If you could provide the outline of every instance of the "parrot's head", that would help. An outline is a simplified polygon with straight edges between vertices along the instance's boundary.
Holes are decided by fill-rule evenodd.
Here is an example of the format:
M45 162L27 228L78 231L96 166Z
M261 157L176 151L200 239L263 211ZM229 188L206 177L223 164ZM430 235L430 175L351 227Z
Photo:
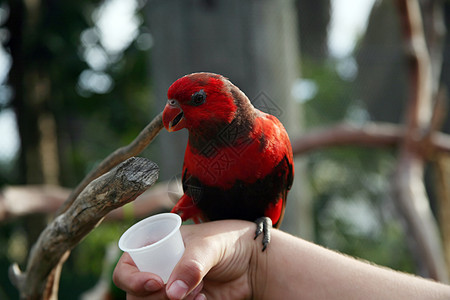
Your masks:
M167 95L168 101L163 112L163 123L166 129L170 132L186 128L190 131L197 133L214 128L218 128L223 125L229 124L234 118L237 110L236 94L242 92L223 76L211 73L194 73L185 76L177 80L169 87Z

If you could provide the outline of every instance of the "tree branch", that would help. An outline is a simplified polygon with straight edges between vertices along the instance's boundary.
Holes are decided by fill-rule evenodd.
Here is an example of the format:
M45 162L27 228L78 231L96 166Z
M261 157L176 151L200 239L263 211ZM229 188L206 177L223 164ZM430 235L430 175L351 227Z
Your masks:
M295 155L302 154L314 150L335 146L343 146L347 145L366 146L389 147L395 146L400 141L403 134L403 129L399 126L393 124L381 123L370 123L357 127L347 123L340 123L328 128L316 129L306 133L299 137L292 138L292 147Z
M0 192L0 222L9 221L24 216L32 214L54 214L71 193L70 189L63 188L58 186L38 185L26 185L24 186L8 186ZM159 182L139 196L132 202L132 214L134 218L141 218L162 210L169 210L180 197L170 197L169 191L177 191L177 185L181 187L181 182ZM106 221L118 220L122 220L127 213L129 217L129 208L125 213L123 207L119 207L109 213L106 217Z
M104 174L112 168L123 161L133 156L140 154L152 141L158 134L163 127L162 118L162 111L149 123L129 145L119 148L107 157L93 170L87 175L85 177L73 191L65 202L60 208L56 214L59 215L67 210L76 198L87 185L93 180Z
M306 133L301 136L292 138L292 147L295 155L300 155L315 150L336 146L356 146L379 147L393 147L402 143L405 134L405 130L403 126L386 123L370 123L360 126L356 126L346 123L342 123L329 127L320 129L316 129ZM429 147L427 147L426 156L431 161L436 153L450 153L450 135L438 132L430 133ZM416 140L415 143L419 148L421 141Z
M10 267L10 278L19 290L22 298L31 299L41 299L45 291L49 276L65 254L72 249L93 229L100 223L105 215L112 210L134 200L139 195L149 188L157 179L159 170L156 164L144 158L130 158L112 170L93 181L84 189L69 208L51 222L41 234L37 242L32 248L25 273L21 273L17 265Z
M394 179L395 199L401 213L407 222L410 233L414 240L409 242L415 245L410 248L416 255L416 263L422 268L426 275L442 282L448 282L448 276L445 264L442 245L436 220L433 215L423 181L425 157L423 155L427 150L422 148L430 144L426 142L434 139L429 129L433 127L432 104L433 93L431 61L424 36L423 27L419 4L417 0L397 0L398 9L402 23L403 34L410 65L411 95L407 105L405 121L406 127L401 145Z

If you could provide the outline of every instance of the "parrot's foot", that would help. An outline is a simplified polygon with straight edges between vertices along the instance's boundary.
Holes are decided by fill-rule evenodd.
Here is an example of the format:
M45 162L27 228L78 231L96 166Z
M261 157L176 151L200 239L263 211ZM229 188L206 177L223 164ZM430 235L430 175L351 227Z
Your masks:
M263 246L262 251L264 251L267 247L270 242L270 230L272 227L272 222L270 218L266 217L259 217L255 222L257 226L255 233L255 239L260 235L262 234L262 244Z

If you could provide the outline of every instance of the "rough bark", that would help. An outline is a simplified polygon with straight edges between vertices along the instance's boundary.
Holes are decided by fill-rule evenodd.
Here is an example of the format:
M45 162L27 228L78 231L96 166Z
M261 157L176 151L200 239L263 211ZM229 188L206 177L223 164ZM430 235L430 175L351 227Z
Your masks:
M133 200L151 186L158 178L159 170L156 164L144 158L130 158L107 173L91 182L80 194L66 211L55 218L41 234L37 242L33 247L28 261L26 271L22 274L16 264L10 268L10 279L19 290L22 298L27 299L49 299L55 294L54 287L58 287L57 276L48 277L58 271L54 269L63 262L66 255L93 229L99 224L107 213Z

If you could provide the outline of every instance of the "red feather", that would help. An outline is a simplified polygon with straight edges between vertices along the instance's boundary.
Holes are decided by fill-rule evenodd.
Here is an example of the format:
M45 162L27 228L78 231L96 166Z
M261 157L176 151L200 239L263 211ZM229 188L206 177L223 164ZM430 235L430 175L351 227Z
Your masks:
M276 117L262 112L255 108L241 91L223 76L210 73L195 73L178 79L168 90L168 102L163 113L163 123L170 132L186 128L189 132L189 139L185 153L182 178L184 193L172 211L180 214L184 220L192 218L195 222L223 219L244 219L253 221L262 216L269 217L277 228L280 224L284 213L287 194L292 184L294 174L292 149L288 136L283 126Z

